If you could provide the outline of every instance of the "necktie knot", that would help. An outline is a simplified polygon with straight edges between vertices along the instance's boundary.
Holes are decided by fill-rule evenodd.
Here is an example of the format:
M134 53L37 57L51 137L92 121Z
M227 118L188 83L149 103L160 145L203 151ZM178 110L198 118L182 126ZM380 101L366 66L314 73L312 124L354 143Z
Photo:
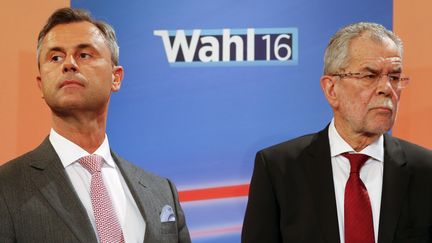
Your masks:
M350 173L359 173L359 172L361 168L365 163L368 160L369 156L364 154L346 153L341 154L348 159L350 163L351 169L350 168Z
M93 154L91 155L85 156L79 159L79 163L93 175L94 173L102 171L101 170L104 158L100 156L95 154Z

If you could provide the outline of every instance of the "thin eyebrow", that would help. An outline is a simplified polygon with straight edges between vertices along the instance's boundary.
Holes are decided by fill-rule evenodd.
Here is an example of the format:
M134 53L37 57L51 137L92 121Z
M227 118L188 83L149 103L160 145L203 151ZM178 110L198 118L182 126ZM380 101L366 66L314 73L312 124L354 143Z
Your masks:
M369 72L375 74L377 74L381 72L377 70L370 67L365 67L361 70L364 71ZM391 74L398 74L402 73L402 71L401 67L399 67L389 72Z
M52 47L52 49L51 47L47 53L58 51L59 52L63 52L66 50L64 48L58 47Z
M93 45L85 43L81 44L80 44L76 46L77 47L75 48L80 50L89 48L93 50L96 50ZM54 51L65 52L65 49L61 47L52 47L52 49L51 47L47 53L53 52Z
M95 50L97 49L93 46L93 45L85 43L81 44L80 44L75 48L80 49L85 49L89 48Z
M370 67L365 67L361 70L364 71L369 72L374 74L378 74L380 71L377 70Z
M402 73L402 69L403 68L399 67L395 69L390 72L390 73L394 74L398 74Z

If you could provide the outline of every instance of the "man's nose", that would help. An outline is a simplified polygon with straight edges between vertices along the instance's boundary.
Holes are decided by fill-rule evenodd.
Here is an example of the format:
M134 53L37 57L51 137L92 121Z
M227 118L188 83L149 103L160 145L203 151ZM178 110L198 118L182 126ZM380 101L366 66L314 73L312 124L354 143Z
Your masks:
M63 64L63 68L62 68L64 73L67 72L77 72L78 70L78 66L73 56L72 55L68 55L70 56L67 56Z
M377 90L379 94L383 94L387 96L391 95L394 89L395 91L396 89L396 87L394 87L394 83L392 82L391 77L387 74L382 74L377 81Z

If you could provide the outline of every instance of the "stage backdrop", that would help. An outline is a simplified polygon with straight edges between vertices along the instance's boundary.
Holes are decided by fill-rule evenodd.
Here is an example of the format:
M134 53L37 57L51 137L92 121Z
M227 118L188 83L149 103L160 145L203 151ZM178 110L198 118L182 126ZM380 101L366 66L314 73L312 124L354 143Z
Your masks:
M319 79L322 72L324 48L332 34L341 27L347 24L360 21L374 21L392 29L392 1L341 1L297 0L239 1L154 1L93 1L71 0L71 6L90 10L95 16L112 24L117 31L120 48L120 63L125 67L125 78L120 92L113 95L109 114L108 133L112 148L125 158L137 164L144 169L172 179L178 187L188 223L194 242L239 242L241 227L247 199L247 192L256 151L268 146L307 133L315 132L326 126L331 118L331 111L320 89Z

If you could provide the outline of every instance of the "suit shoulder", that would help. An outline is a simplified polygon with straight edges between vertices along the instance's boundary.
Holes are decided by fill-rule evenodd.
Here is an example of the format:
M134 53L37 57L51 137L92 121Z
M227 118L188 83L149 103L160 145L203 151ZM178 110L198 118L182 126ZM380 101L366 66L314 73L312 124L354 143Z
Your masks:
M426 148L416 144L410 142L399 138L395 138L401 145L406 151L410 151L414 152L418 154L419 153L426 156L432 156L432 150Z
M297 158L314 140L317 134L315 133L313 134L309 134L298 137L269 147L263 149L258 152L258 154L262 154L263 156L270 157L274 157L274 156L278 157L282 156L283 157Z
M406 156L409 161L424 161L432 165L432 150L426 148L421 146L399 138L392 138L394 139L399 143Z
M29 166L34 162L41 161L49 161L58 158L58 157L48 139L47 137L40 145L32 150L13 159L0 166L0 179L6 177L13 178L17 176L24 176L23 169Z
M13 177L17 175L21 171L23 167L27 166L30 163L31 159L32 151L26 153L7 162L1 166L0 167L0 179L2 178Z
M386 153L394 157L392 159L398 160L402 163L407 163L408 168L413 172L421 174L428 174L432 173L432 151L428 149L402 139L397 138L386 135L384 140Z
M34 159L33 150L22 155L7 162L0 167L0 191L4 191L4 193L12 193L17 190L23 190L27 187L31 180L28 173L32 162Z
M168 179L147 171L142 169L130 162L116 155L115 156L118 161L119 161L120 165L124 171L124 176L128 177L132 176L139 180L140 184L141 184L151 190L158 198L163 198L168 201L174 201L177 196L177 192L175 187L173 183Z
M114 156L121 162L122 166L125 169L129 171L133 171L139 176L143 178L150 183L155 184L161 185L162 182L162 184L166 184L170 181L168 179L145 170L129 161L117 155Z

